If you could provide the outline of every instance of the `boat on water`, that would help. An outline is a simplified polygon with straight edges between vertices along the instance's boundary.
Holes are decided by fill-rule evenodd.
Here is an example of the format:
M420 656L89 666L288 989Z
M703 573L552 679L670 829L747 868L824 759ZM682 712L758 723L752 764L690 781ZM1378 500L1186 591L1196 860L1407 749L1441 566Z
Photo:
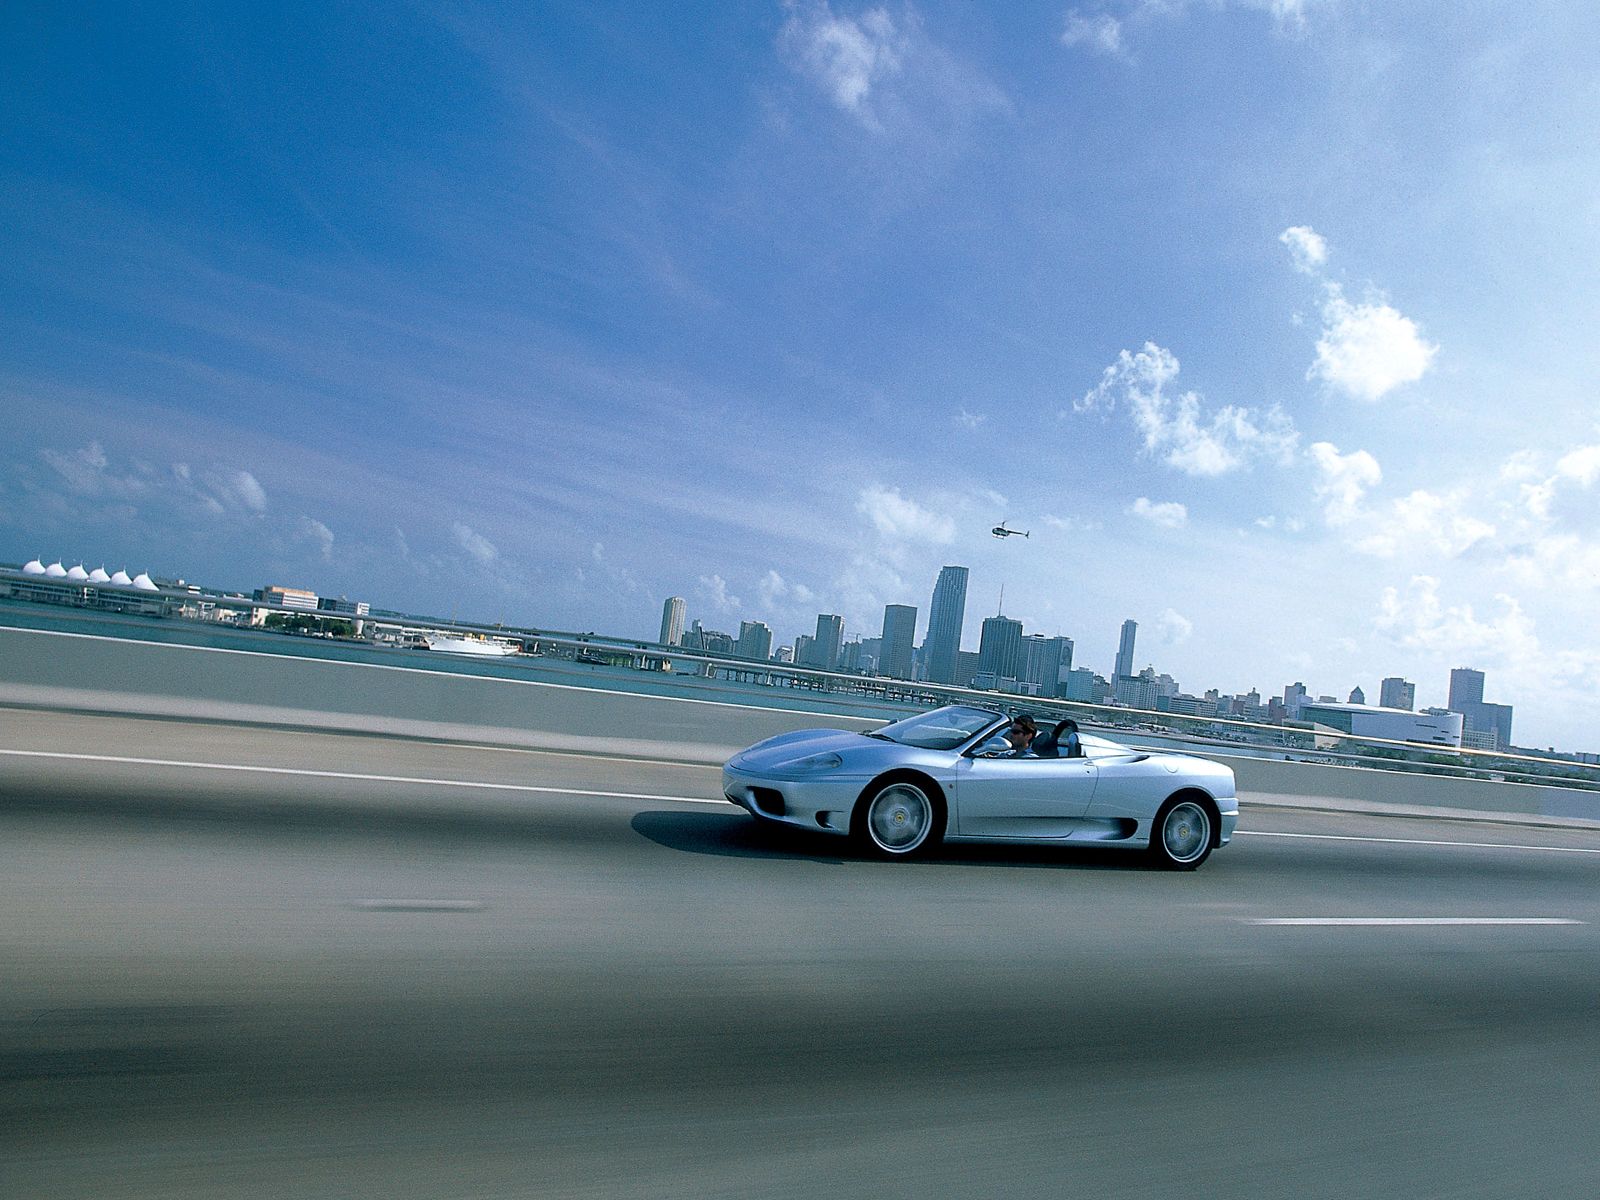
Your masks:
M500 657L519 653L519 647L487 638L468 635L460 636L433 635L423 639L422 644L429 650L451 653Z

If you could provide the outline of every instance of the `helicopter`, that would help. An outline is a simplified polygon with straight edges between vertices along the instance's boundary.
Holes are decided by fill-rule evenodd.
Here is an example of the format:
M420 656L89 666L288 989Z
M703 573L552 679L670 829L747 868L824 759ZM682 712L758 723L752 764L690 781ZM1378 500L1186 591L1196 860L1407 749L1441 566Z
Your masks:
M991 532L994 537L1002 539L1014 536L1022 536L1025 538L1030 538L1030 532L1009 529L1004 521L1001 524L993 528Z

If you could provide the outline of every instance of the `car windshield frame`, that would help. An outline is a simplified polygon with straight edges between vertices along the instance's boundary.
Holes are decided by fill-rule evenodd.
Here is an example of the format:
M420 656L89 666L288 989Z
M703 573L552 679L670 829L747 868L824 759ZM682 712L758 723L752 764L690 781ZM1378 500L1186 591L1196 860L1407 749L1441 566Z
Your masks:
M960 750L993 728L1010 720L1002 712L965 705L947 705L890 724L871 731L867 735L917 749L954 752ZM953 712L970 713L974 719L983 718L980 723L966 722L969 726L958 739L954 734L964 727L929 719ZM943 737L915 737L916 731L924 725L946 731Z

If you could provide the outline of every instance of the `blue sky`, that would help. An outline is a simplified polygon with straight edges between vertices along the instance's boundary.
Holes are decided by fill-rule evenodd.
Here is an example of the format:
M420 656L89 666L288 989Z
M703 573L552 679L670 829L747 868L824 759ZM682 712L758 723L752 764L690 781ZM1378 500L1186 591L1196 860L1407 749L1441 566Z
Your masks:
M967 644L999 599L1031 629L1075 637L1079 664L1108 670L1123 617L1141 621L1138 657L1197 690L1280 692L1292 679L1341 698L1392 673L1417 682L1419 704L1442 703L1450 666L1485 669L1488 699L1516 704L1518 742L1600 750L1600 646L1591 628L1600 580L1600 146L1599 10L1587 3L1393 5L1332 0L1136 0L1078 5L779 3L660 5L8 5L0 21L0 412L10 437L0 481L0 559L59 558L247 587L277 581L443 615L650 636L669 593L712 628L762 618L783 642L836 610L854 634L876 634L885 602L926 604L941 563L972 567ZM997 542L987 530L1003 518L1033 537Z

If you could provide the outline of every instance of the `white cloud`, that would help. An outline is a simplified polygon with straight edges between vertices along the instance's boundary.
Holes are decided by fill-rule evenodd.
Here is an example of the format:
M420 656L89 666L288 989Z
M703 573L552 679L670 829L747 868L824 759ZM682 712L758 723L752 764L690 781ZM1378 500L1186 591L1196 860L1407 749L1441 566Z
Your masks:
M742 606L740 599L730 594L725 580L718 574L698 577L698 582L702 592L719 612L730 613L738 611Z
M250 472L241 470L235 473L228 482L232 492L246 508L256 512L264 511L267 505L266 493L260 484Z
M1329 526L1342 526L1350 524L1362 514L1362 500L1368 490L1381 482L1381 470L1375 458L1364 449L1342 455L1332 443L1319 442L1309 446L1309 454L1320 476L1313 486L1314 494L1323 507Z
M870 125L877 124L866 104L875 86L902 70L906 40L885 8L872 8L857 18L835 14L826 0L817 3L793 4L781 35L783 42L803 70L821 87L838 107L857 116Z
M775 570L769 570L756 586L766 607L771 609L782 604L791 604L803 606L812 604L816 599L815 593L807 586L786 580Z
M898 490L874 485L863 490L858 498L857 511L868 517L881 535L891 539L946 544L955 540L955 524L951 518L934 513L903 497Z
M1129 515L1133 515L1162 527L1173 528L1183 527L1189 518L1186 506L1178 502L1153 503L1147 497L1139 497L1126 511Z
M1555 588L1570 596L1600 590L1600 546L1571 533L1544 535L1516 548L1505 561L1506 572L1511 578L1528 587L1541 590Z
M1264 411L1230 405L1208 414L1199 395L1192 391L1176 396L1167 395L1166 388L1179 375L1180 363L1170 351L1148 341L1140 352L1121 351L1116 362L1106 368L1098 385L1072 406L1076 412L1111 411L1124 406L1143 440L1145 453L1160 455L1168 465L1194 476L1213 477L1238 469L1257 457L1288 463L1300 438L1291 420L1276 406Z
M1424 338L1418 325L1380 298L1370 298L1358 304L1347 300L1341 285L1323 275L1328 259L1328 242L1308 225L1287 227L1278 238L1288 249L1295 269L1323 282L1322 332L1317 343L1317 358L1307 372L1307 379L1319 380L1350 397L1373 403L1398 387L1419 380L1430 368L1440 348ZM1285 5L1283 9L1294 13L1297 22L1304 20L1302 5Z
M1393 636L1402 646L1450 655L1458 659L1469 657L1492 663L1524 664L1535 660L1540 650L1532 620L1524 613L1517 599L1503 593L1494 597L1501 610L1496 620L1480 621L1469 604L1446 606L1439 596L1440 582L1435 576L1413 576L1404 592L1394 587L1383 589L1375 622L1378 629Z
M488 566L498 558L498 550L492 543L463 523L457 522L452 526L452 532L458 546L481 565Z
M1069 47L1084 46L1098 53L1113 57L1122 57L1124 53L1121 22L1107 13L1085 16L1075 10L1067 14L1061 40L1062 44Z
M1178 645L1187 641L1193 632L1193 623L1187 618L1173 609L1169 608L1161 613L1156 622L1158 636L1163 645Z
M321 558L331 562L334 536L331 530L322 522L307 516L301 516L299 526L301 535L313 542L318 549Z
M1049 514L1045 514L1040 517L1041 523L1052 528L1066 532L1088 532L1100 528L1098 523L1089 519L1071 516L1065 517Z
M1574 450L1563 457L1556 463L1556 473L1558 477L1578 483L1581 487L1588 488L1600 477L1600 445L1590 445Z
M1304 273L1315 274L1327 261L1327 245L1325 239L1308 226L1295 226L1284 230L1278 239L1288 248L1296 268Z
M987 419L986 414L973 413L964 408L959 409L955 419L958 424L969 430L977 430Z
M1458 556L1483 541L1493 538L1496 532L1495 526L1464 512L1470 496L1463 488L1442 495L1419 489L1389 505L1372 520L1372 532L1356 541L1356 548L1383 557L1394 557L1403 550L1420 546L1451 557Z
M1330 295L1323 308L1323 330L1317 344L1317 359L1307 373L1307 379L1320 379L1350 397L1373 403L1398 387L1419 380L1430 367L1440 347L1423 339L1418 325L1387 304L1379 302L1349 303L1335 285L1329 285Z

